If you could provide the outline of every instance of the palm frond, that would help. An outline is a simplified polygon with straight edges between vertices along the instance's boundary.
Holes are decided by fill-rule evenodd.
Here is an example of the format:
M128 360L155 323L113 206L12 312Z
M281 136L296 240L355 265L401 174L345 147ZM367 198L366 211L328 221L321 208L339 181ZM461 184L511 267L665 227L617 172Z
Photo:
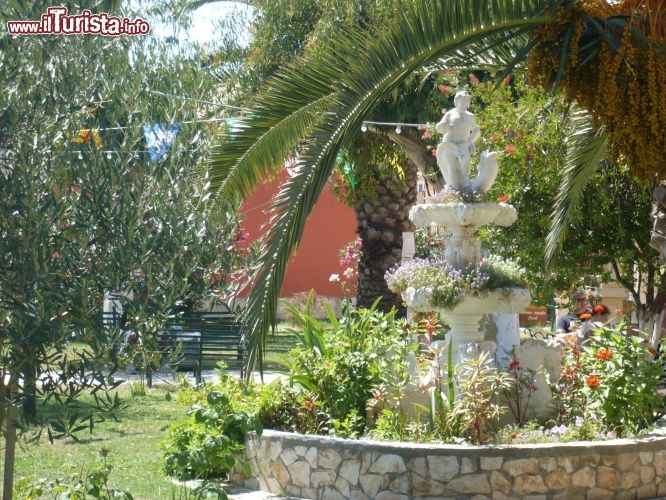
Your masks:
M609 158L608 139L605 129L593 126L590 115L585 110L575 110L570 119L574 131L567 146L567 152L562 180L554 204L551 216L551 227L546 242L546 253L545 258L547 266L554 261L566 237L569 223L572 216L578 208L584 189L602 162Z
M247 301L244 321L249 333L248 344L249 371L261 365L265 336L274 323L279 291L290 255L300 241L305 223L334 167L337 153L360 131L364 118L403 81L422 67L470 46L480 47L492 37L494 48L502 47L538 26L554 20L554 9L560 2L556 0L441 0L420 0L405 9L394 25L379 33L350 30L337 33L328 44L328 48L303 59L271 81L251 107L251 112L231 130L217 149L210 166L223 198L231 198L238 193L247 194L264 173L279 168L287 153L300 143L300 171L284 185L273 204L261 258L263 269L254 284Z

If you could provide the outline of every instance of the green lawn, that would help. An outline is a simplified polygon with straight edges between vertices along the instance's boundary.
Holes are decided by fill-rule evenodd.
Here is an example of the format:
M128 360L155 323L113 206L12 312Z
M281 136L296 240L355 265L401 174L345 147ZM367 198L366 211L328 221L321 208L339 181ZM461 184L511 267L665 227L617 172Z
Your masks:
M107 462L112 468L109 478L109 487L128 491L138 500L183 499L188 497L188 490L175 484L163 473L161 444L167 437L167 428L172 422L185 416L189 405L179 402L177 385L156 382L154 388L146 390L146 396L132 396L128 384L121 386L120 394L127 407L118 413L119 422L111 419L96 425L91 434L85 432L80 434L78 442L71 439L56 440L52 445L44 434L37 444L25 444L17 450L15 473L15 482L21 477L33 476L54 479L71 475L63 470L63 464L75 464L85 473L101 463L101 450L108 450ZM295 337L280 331L275 337L269 336L267 350L269 355L284 354L295 344Z
M107 460L112 467L109 483L111 487L128 491L137 499L156 500L188 497L183 487L174 486L162 470L162 455L160 444L167 436L167 428L171 422L186 415L187 406L179 402L174 387L160 385L148 390L145 396L131 397L127 386L123 386L122 397L129 404L119 415L120 422L110 420L97 425L91 434L83 433L78 443L70 439L56 441L52 446L44 436L37 445L27 445L17 451L16 478L33 475L52 479L65 476L62 467L62 463L73 463L86 470L98 463L102 448L109 449ZM168 401L167 392L172 396Z

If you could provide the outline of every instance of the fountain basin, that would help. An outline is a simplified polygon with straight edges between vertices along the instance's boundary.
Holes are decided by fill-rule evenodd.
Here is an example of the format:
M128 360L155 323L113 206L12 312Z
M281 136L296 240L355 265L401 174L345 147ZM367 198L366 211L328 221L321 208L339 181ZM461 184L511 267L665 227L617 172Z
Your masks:
M439 312L466 315L479 315L494 312L519 313L530 303L531 296L528 288L515 287L490 290L479 295L467 295L462 303L449 310L434 308L432 304L431 293L430 289L408 287L402 294L402 298L407 306L418 312L429 312L434 310Z
M506 227L512 225L517 219L517 212L514 206L504 203L460 203L420 204L411 208L409 216L411 221L418 227L427 227L434 223L446 227L478 227L490 224L495 224Z

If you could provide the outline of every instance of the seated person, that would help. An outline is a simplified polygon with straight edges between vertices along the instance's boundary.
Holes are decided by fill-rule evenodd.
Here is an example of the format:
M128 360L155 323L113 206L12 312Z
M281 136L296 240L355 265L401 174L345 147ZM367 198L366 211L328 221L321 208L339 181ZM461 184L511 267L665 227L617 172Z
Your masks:
M583 321L587 322L591 317L590 311L588 309L586 294L582 291L577 291L574 293L573 300L574 310L567 313L559 317L557 321L556 332L556 339L563 341L572 341L579 334L577 322Z
M587 300L585 293L581 291L576 291L572 300L575 308L574 312L570 311L566 314L559 317L557 321L556 333L560 334L563 333L572 333L572 325L579 320L581 314L588 313Z

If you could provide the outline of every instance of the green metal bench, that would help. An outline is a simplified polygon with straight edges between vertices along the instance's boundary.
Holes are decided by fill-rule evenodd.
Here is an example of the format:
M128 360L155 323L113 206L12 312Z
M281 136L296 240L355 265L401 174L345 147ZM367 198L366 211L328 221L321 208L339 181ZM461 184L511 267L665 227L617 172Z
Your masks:
M231 312L215 312L213 313L191 313L186 316L179 317L168 324L168 330L161 333L160 342L174 348L179 345L179 354L175 361L178 368L192 368L197 382L202 383L202 370L215 368L219 361L223 361L229 369L237 369L244 377L245 361L244 339L242 325Z

